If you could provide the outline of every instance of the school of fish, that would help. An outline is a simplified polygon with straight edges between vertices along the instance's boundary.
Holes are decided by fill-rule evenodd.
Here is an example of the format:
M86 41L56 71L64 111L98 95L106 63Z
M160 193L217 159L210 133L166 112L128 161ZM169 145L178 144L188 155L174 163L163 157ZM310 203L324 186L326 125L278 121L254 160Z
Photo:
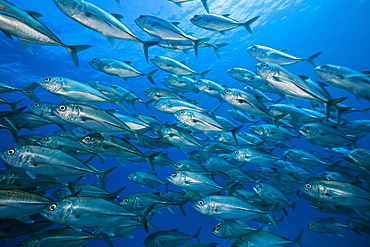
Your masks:
M0 151L0 157L4 164L0 173L0 239L4 240L23 235L29 236L17 246L82 246L93 240L103 240L107 246L113 246L112 239L127 238L140 227L148 233L146 239L138 239L138 246L165 247L185 246L186 242L194 238L199 243L186 246L217 246L217 238L229 239L232 247L259 246L301 246L302 235L308 230L319 233L340 235L344 230L351 230L358 234L370 234L370 149L358 146L356 142L369 138L370 122L366 109L356 109L346 104L347 97L333 97L327 88L332 87L346 90L363 102L370 102L370 73L333 64L316 65L314 61L322 51L303 58L273 48L255 44L246 48L246 54L257 60L254 68L226 68L228 76L242 83L245 87L233 88L205 78L212 73L212 68L200 71L170 57L150 53L150 47L158 46L163 49L194 50L195 56L200 56L199 48L210 47L219 60L222 56L222 48L227 43L209 44L209 37L197 37L182 30L178 24L154 15L140 15L134 21L150 38L142 41L124 23L123 16L83 0L53 0L54 4L68 17L81 24L81 29L88 28L100 33L113 45L116 39L141 43L145 60L154 66L151 71L141 71L130 62L107 57L96 57L88 62L96 72L127 79L140 76L148 85L142 93L148 98L139 98L129 87L101 82L83 82L67 77L47 75L19 89L0 81L0 94L18 91L24 94L32 104L19 107L25 98L10 103L1 97L1 104L5 105L0 112L0 129L9 131L17 144ZM62 42L53 31L39 20L42 14L25 10L5 0L0 0L0 28L3 33L2 39L15 38L31 53L31 44L61 46L67 50L74 65L78 67L78 53L90 48L91 44L68 45ZM184 233L179 229L157 230L150 220L161 210L177 207L186 218L185 204L190 204L195 212L219 220L213 231L215 242L201 244L202 223L191 233ZM259 21L260 16L241 21L234 20L228 12L223 15L212 14L207 0L201 0L199 4L207 13L186 20L199 28L220 33L227 36L230 29L244 27L247 35L253 35L253 24ZM296 239L289 239L269 231L270 227L282 228L284 218L294 214L296 204L309 204L315 209L326 214L327 218L318 218L308 222L306 228L297 230ZM138 192L121 197L126 184L112 192L106 190L109 177L120 164L148 163L148 169L121 175L142 186L151 188L155 192ZM321 81L297 74L288 65L306 62ZM326 158L310 150L294 148L290 141L303 139L327 152ZM155 112L165 113L172 118L172 122L140 113L135 109L139 103ZM45 102L32 91L38 87L61 98L58 102ZM22 134L22 129L33 131L53 124L58 130L48 135ZM199 96L217 100L212 108L204 108L196 100ZM165 174L167 182L155 172L158 166L172 166L172 172ZM189 159L172 160L166 155L176 148ZM152 76L159 70L168 73L160 85ZM82 178L89 175L96 177L97 184L84 184ZM357 120L347 120L349 115L359 111L363 117ZM340 213L348 217L347 222L339 222L333 217ZM295 99L308 102L310 107L306 108L294 104ZM167 0L181 7L191 0ZM117 164L104 164L107 156L117 158ZM104 170L91 164L92 158L105 165ZM221 106L227 108L228 115L216 115ZM264 226L257 229L249 222L258 222ZM325 171L316 175L318 167Z

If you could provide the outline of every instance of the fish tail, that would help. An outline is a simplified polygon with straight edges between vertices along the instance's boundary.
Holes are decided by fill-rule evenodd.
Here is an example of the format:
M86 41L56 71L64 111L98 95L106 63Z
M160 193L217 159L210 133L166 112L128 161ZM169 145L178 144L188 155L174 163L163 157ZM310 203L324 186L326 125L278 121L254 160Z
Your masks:
M107 174L116 169L117 167L116 165L115 167L111 167L101 171L99 171L96 175L97 178L101 187L105 190L106 188L105 182L106 178L105 178Z
M112 199L116 199L120 201L120 199L119 194L127 187L125 186L124 186L120 188L116 191L112 193L111 192L112 198Z
M200 242L199 235L202 228L202 227L201 225L197 231L193 236L197 241L199 244Z
M146 74L143 75L146 77L154 86L155 84L155 83L152 77L153 74L159 70L157 69L154 70Z
M150 126L148 127L146 127L142 129L137 130L134 132L135 136L139 142L141 146L145 146L142 136L145 133L152 129L152 127Z
M141 42L143 49L144 54L146 62L148 63L148 59L149 55L148 48L152 46L156 45L160 42L156 41L150 40L152 41L141 41Z
M201 0L202 3L207 13L210 14L210 12L208 4L208 0Z
M9 102L8 104L12 109L13 111L16 110L17 105L25 99L26 98L20 98L22 99L13 102Z
M33 90L39 85L35 82L33 82L28 85L20 89L23 94L24 94L33 101L39 103L40 101L37 97L33 92Z
M236 137L236 133L243 127L245 126L243 125L241 125L235 128L230 130L230 134L231 133L236 144L237 145L238 145L238 141Z
M244 23L243 24L243 25L247 31L251 34L252 34L252 31L250 25L258 19L261 17L259 16L257 16L253 18Z
M149 232L148 227L149 224L148 223L146 217L148 214L156 205L154 202L152 206L151 204L151 206L146 208L140 215L138 215L139 222L140 222L143 229L147 232Z
M154 171L154 164L153 162L155 157L162 153L163 152L157 152L153 153L144 153L144 157L145 157L148 164L151 170Z
M306 59L304 60L312 66L312 67L316 67L314 63L313 64L313 60L317 58L322 52L318 52L314 54L313 55Z
M204 38L202 39L198 39L192 40L194 52L195 52L195 56L198 57L198 55L199 45L200 45L205 42L209 40L209 38Z
M219 48L220 48L224 46L228 45L228 43L221 43L219 44L214 44L216 45L209 44L209 48L210 46L211 48L215 54L218 59L221 59L220 52L219 53Z
M301 243L300 242L302 237L303 231L303 229L301 229L296 239L292 241L294 242L294 244L300 247L301 247Z
M212 70L208 70L204 71L200 73L199 74L201 79L202 79L206 78L203 76L211 71Z
M113 247L114 247L114 246L110 239L106 233L103 232L105 231L103 231L99 232L96 236L96 239L99 239L105 242L108 246Z
M93 47L89 45L76 45L74 46L66 46L66 48L68 51L71 58L73 62L76 67L80 67L79 66L78 60L77 53L81 51Z
M330 116L330 110L332 106L334 106L339 103L347 99L347 97L342 97L344 98L339 98L330 100L327 102L326 103L326 120L328 120Z

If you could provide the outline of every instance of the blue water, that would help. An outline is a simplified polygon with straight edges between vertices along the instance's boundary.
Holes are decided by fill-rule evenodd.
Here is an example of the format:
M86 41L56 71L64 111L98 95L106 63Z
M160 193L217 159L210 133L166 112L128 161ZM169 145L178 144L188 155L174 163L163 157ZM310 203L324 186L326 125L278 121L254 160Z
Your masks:
M314 61L317 65L328 63L342 65L360 71L370 70L369 0L300 0L209 0L211 14L229 14L234 20L245 21L257 15L262 16L252 26L252 36L242 27L227 31L225 35L201 29L190 23L190 18L197 14L204 14L205 12L199 0L184 3L182 8L166 0L121 0L121 7L112 0L91 0L90 2L111 13L118 13L126 17L122 20L140 39L149 40L149 36L134 23L134 19L142 15L155 15L167 20L180 22L179 26L185 31L197 37L210 37L209 43L230 43L220 50L222 60L218 60L210 48L201 48L197 59L192 51L187 54L158 47L149 48L149 57L160 55L171 57L179 61L186 61L188 66L198 71L212 70L205 78L237 89L245 86L227 75L227 70L236 67L240 67L252 70L257 62L247 54L246 48L255 44L262 45L278 49L287 49L288 53L301 57L307 57L319 51L324 52ZM23 9L36 11L45 15L39 19L54 32L67 45L88 44L94 47L79 53L80 68L76 68L71 61L65 48L33 45L33 54L28 53L15 38L11 40L0 34L0 80L15 87L22 87L42 77L54 75L68 77L82 82L97 81L104 83L119 84L134 92L145 101L149 100L141 92L152 85L143 77L132 78L127 81L96 71L87 62L96 57L110 57L126 61L132 61L132 65L144 72L148 72L156 68L150 62L146 63L139 43L116 39L114 48L101 34L86 28L64 15L52 2L43 0L24 1L10 1ZM343 237L334 235L329 236L308 230L307 225L310 220L331 215L319 212L310 207L310 202L292 195L289 201L298 203L294 212L289 210L289 216L283 218L280 229L271 226L271 231L289 239L295 239L300 229L303 229L302 246L308 247L331 246L370 246L370 235L359 235L350 230L344 230ZM152 222L160 230L168 230L176 228L185 233L194 234L199 226L203 226L200 237L202 243L218 242L218 246L230 246L233 242L217 238L211 233L218 220L199 214L189 203L184 207L188 217L183 216L177 208L173 208L174 214L165 209L155 215ZM121 166L116 159L107 157L106 166L102 166L96 158L90 163L100 169L117 165L118 169L108 175L107 189L112 192L123 186L128 186L121 194L122 198L134 192L152 192L151 188L144 188L127 179L127 175L137 170L151 171L146 163L134 164L127 162L125 166ZM333 98L348 97L345 103L360 110L370 107L369 102L358 101L353 95L343 90L329 86L328 89ZM121 238L112 240L115 246L141 246L148 234L140 228L132 234L133 238ZM289 144L303 149L314 150L326 157L331 156L322 147L314 146L302 137ZM292 72L308 76L315 80L319 80L314 74L311 67L304 62L286 67ZM163 122L174 121L175 117L152 109L146 110L145 106L138 104L136 113L154 115ZM188 97L198 100L201 107L209 109L219 104L216 99L197 94L188 94ZM17 145L7 130L0 130L0 151ZM34 93L43 101L62 102L60 98L37 88ZM35 133L47 135L58 129L54 126L47 126L31 131L23 129L19 134ZM163 181L174 171L172 167L155 167L156 171ZM170 148L167 155L174 160L186 159L186 155L175 148ZM27 237L23 236L0 243L0 246L15 246ZM167 73L159 70L153 77L159 87ZM0 96L9 101L13 101L19 98L20 93L9 93ZM358 141L358 147L368 148L369 135ZM216 114L227 117L226 109L232 108L225 103ZM349 119L358 119L365 118L365 114L348 115ZM281 158L284 150L278 149L272 152ZM341 215L334 218L345 224L346 218ZM307 102L296 100L297 105L308 106ZM83 182L95 182L95 177L88 177ZM20 106L32 105L31 101L27 99ZM88 246L101 245L99 241L92 241ZM115 105L104 105L105 109L118 107ZM246 124L242 130L246 132L250 125ZM1 105L0 110L8 110L7 106ZM168 189L180 190L171 184ZM343 159L341 155L336 155L335 160ZM253 184L246 184L246 188L250 190ZM322 168L316 168L315 173L321 172ZM252 223L257 229L262 226ZM165 188L159 187L155 190L160 191ZM188 244L196 242L192 239Z

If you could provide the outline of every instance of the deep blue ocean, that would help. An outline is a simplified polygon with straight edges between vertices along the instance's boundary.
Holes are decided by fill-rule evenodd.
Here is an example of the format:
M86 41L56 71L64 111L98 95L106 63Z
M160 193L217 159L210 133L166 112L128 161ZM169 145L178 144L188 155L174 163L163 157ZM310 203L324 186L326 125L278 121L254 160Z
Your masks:
M230 77L226 72L232 68L244 68L254 71L254 65L258 62L246 52L246 48L252 45L263 45L280 50L285 48L289 54L305 58L321 51L321 55L314 61L316 65L330 63L344 66L360 71L370 71L370 14L370 0L209 0L209 7L212 14L230 14L231 18L243 22L256 16L261 16L252 26L253 34L249 34L242 26L228 31L223 35L217 32L204 30L193 25L190 20L194 15L206 13L200 1L196 0L184 3L179 7L166 0L121 0L120 6L113 0L91 0L89 1L110 13L117 13L123 16L122 22L138 37L148 41L151 37L136 25L134 20L141 15L154 15L172 22L179 22L180 28L196 37L209 38L209 44L229 43L220 49L221 60L217 58L210 48L200 48L197 59L191 49L186 55L183 51L154 47L149 48L149 58L158 55L165 56L181 61L185 61L187 66L197 71L211 70L205 78L229 87L243 89L246 85ZM140 43L115 39L115 46L111 45L103 35L85 27L66 16L57 8L51 0L11 0L12 3L23 9L39 12L44 16L38 19L51 30L67 45L76 45L85 44L93 47L79 53L79 68L74 66L66 50L59 46L32 45L33 54L29 53L15 37L12 41L0 33L0 81L16 87L23 87L40 78L47 76L62 76L83 82L97 81L108 84L118 84L132 91L144 101L150 100L142 92L153 85L144 77L131 78L127 81L120 78L102 73L91 67L87 62L96 57L109 57L125 61L131 61L133 66L146 73L157 68L150 62L146 64ZM288 216L284 216L279 229L271 225L271 231L289 239L295 239L302 228L303 230L301 244L305 247L349 246L364 247L370 246L370 236L364 233L359 235L350 229L343 231L342 236L322 234L310 231L307 227L309 220L332 216L343 224L348 219L343 215L330 215L317 211L310 206L310 202L295 195L290 195L290 202L296 202L295 212L288 208ZM213 227L220 221L200 214L192 206L190 202L183 206L188 216L184 217L176 207L172 207L174 214L164 208L152 218L152 223L160 230L169 230L177 228L182 232L193 235L201 225L200 243L209 243L216 242L221 247L231 246L232 241L219 238L212 234ZM104 169L111 166L119 167L107 176L107 191L114 191L123 186L127 187L121 194L121 198L136 192L153 192L151 188L141 186L129 180L127 176L136 170L151 172L147 163L134 164L127 161L123 167L115 158L106 157L104 167L95 157L90 163L99 169ZM360 110L370 107L370 102L358 100L352 93L328 85L327 89L333 98L348 97L345 104ZM114 246L141 246L148 233L140 228L132 233L132 238L122 238L112 239ZM164 123L176 121L174 116L153 109L147 110L144 104L136 104L136 111L128 106L131 114L138 113L156 117ZM302 136L287 143L298 149L312 150L325 157L332 156L323 147L312 145ZM197 100L201 108L210 109L218 105L220 101L200 93L185 93L188 98ZM320 81L308 63L299 63L285 67L290 71ZM0 128L0 152L17 145L8 131ZM38 87L34 92L44 102L60 103L64 100ZM59 129L55 124L33 130L21 129L19 135L33 133L48 135ZM174 147L167 150L159 149L153 150L167 152L171 160L187 159L186 154ZM155 166L155 171L162 180L167 182L166 177L175 170L170 166L164 167ZM161 82L169 73L160 70L152 76L158 87L164 87ZM0 246L17 246L27 235L0 242ZM6 100L11 102L23 97L19 91L0 95ZM347 120L362 119L369 119L369 115L358 113L346 114ZM369 148L369 133L357 142L359 148ZM233 107L224 103L216 114L228 118L227 110ZM121 112L126 113L115 104L101 104L103 109L117 109ZM272 153L279 157L283 157L284 149L277 148ZM97 182L94 175L82 180L83 183ZM309 107L308 102L295 99L294 104ZM27 98L19 106L28 106L34 103ZM87 246L104 245L102 241L92 241ZM315 175L323 171L323 166L312 170ZM1 111L10 110L7 105L0 105ZM171 183L168 189L182 191ZM253 183L247 183L244 188L252 190ZM247 131L252 124L246 124L241 131ZM335 155L334 160L344 159L342 155ZM260 228L263 226L251 221L251 225ZM159 192L166 189L162 186L154 189ZM236 120L230 119L236 126L241 125ZM0 169L6 169L4 163L0 163ZM197 243L193 238L186 244ZM282 214L275 213L276 218L280 218ZM277 95L268 95L277 100ZM215 179L222 184L222 178ZM139 147L142 152L149 150ZM150 233L157 231L150 228Z

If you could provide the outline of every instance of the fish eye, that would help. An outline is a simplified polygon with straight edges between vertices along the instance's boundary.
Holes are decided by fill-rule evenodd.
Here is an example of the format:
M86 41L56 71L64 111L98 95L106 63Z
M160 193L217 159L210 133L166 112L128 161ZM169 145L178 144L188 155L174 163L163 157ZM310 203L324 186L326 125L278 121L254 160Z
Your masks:
M250 76L249 81L253 81L255 78L256 77L251 77Z
M251 49L251 50L255 50L257 47L256 46L252 46Z
M50 77L46 77L45 76L44 81L49 82L51 81L51 78Z
M59 110L64 111L66 110L66 106L65 105L61 105L60 107L59 105Z
M312 185L308 183L308 184L305 185L305 188L309 189L312 188Z
M49 139L49 138L45 136L45 137L42 138L43 141L48 141Z
M216 231L220 231L221 230L221 226L217 225L215 228Z
M177 173L173 173L172 176L173 177L177 177Z
M184 114L186 112L184 110L180 110L180 114Z
M124 203L128 203L129 201L128 197L127 199L126 197L123 201Z
M159 57L158 56L154 56L154 59L158 59Z
M356 152L355 150L355 154L362 154L362 151L361 150L357 150Z
M225 89L225 93L231 93L231 91L227 89L226 91Z
M144 18L144 15L142 15L138 18Z
M11 148L13 149L9 149L7 152L8 155L13 155L15 153L15 149Z
M53 211L57 208L57 204L56 203L52 203L49 207L50 212L51 211Z
M265 63L264 63L260 66L263 68L267 68L269 66Z
M97 58L93 58L95 59L92 59L92 61L97 61Z
M309 225L309 227L311 227L315 226L315 223L314 222L310 222Z
M91 139L91 137L89 136L85 136L84 139L84 141L89 142Z
M200 205L203 205L205 203L203 202L205 201L202 200L198 201L199 206Z
M177 166L181 166L181 162L176 162L175 165Z
M322 64L321 69L325 69L324 70L328 68L328 66L327 65L323 65Z
M151 240L151 238L150 240L149 238L145 240L147 243L152 241Z
M240 151L235 151L235 154L240 154Z
M33 104L33 107L37 107L41 106L37 103Z
M60 188L55 192L60 193L62 192L62 189Z

